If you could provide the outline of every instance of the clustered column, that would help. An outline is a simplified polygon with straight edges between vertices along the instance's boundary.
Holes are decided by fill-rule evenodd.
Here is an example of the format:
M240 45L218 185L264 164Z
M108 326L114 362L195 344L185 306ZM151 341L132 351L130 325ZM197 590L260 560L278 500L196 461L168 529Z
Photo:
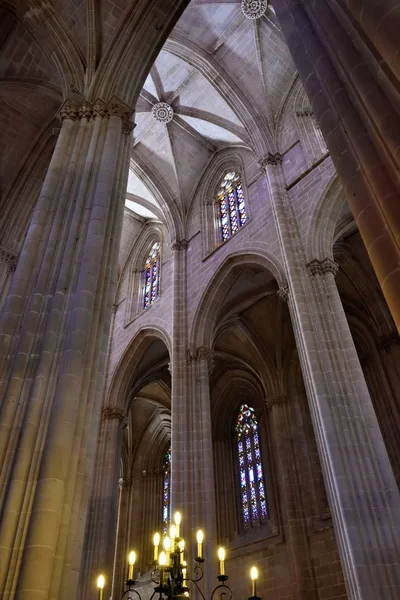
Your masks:
M62 125L50 165L43 185L0 319L0 456L1 474L0 505L1 511L0 534L2 557L0 564L0 590L3 598L28 596L33 600L75 597L84 535L100 416L110 324L115 287L117 253L121 230L129 160L132 110L116 97L107 102L99 100L94 103L83 101L81 106L67 100L59 112Z
M398 92L392 71L398 75L398 49L396 20L399 10L397 0L382 2L361 2L352 0L271 0L288 45L322 131L376 274L398 329L400 330L400 201L398 186L400 131L400 116L392 99L397 98Z
M263 163L268 182L274 215L279 235L288 281L288 300L315 432L349 596L355 599L371 600L376 597L393 600L400 595L400 496L379 427L339 295L334 276L338 266L329 258L320 261L316 260L306 266L305 255L289 199L284 189L280 155L268 155Z

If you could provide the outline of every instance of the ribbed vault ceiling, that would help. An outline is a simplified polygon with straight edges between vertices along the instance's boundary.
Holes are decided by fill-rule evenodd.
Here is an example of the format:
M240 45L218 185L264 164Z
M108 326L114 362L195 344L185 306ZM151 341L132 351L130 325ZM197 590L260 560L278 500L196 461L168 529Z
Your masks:
M184 221L187 215L195 185L215 153L225 148L239 146L249 149L259 158L269 148L274 137L279 113L293 83L295 71L290 55L278 28L273 10L269 6L264 15L257 19L247 19L241 11L241 1L192 0L156 60L142 90L136 109L132 164L128 188L127 207L144 218L163 220L163 212L153 193L143 185L139 170L155 174ZM154 113L159 103L166 103L171 109L167 122L158 121ZM149 201L157 210L152 210Z

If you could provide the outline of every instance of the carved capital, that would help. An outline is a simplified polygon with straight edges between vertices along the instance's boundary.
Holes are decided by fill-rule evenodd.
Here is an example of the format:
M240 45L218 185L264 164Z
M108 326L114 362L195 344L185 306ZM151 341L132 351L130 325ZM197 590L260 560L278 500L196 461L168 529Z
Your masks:
M282 155L279 153L271 154L273 153L268 153L266 156L259 161L262 171L265 175L267 172L268 166L277 166L282 164Z
M190 359L194 361L198 361L199 362L203 360L207 362L208 368L209 373L211 374L215 366L215 354L213 350L205 346L202 346L196 349L192 349L189 351Z
M69 99L67 99L63 104L60 109L58 114L58 118L62 121L66 119L73 120L73 121L77 120L79 113L79 108L74 102Z
M311 107L306 107L305 109L301 111L297 111L296 114L297 117L309 117L314 115L313 111Z
M119 479L119 485L120 489L128 489L130 488L132 483L131 479L122 477L120 478Z
M183 251L187 249L188 245L188 244L187 240L176 240L171 246L171 250L172 252L177 251Z
M280 395L282 396L270 397L265 399L265 403L268 410L272 410L274 406L281 406L287 403L289 399L287 395Z
M105 407L102 412L102 416L104 420L110 420L117 419L121 422L123 421L125 416L123 412L120 408L114 407Z
M312 277L323 276L329 273L333 274L335 277L340 265L335 262L328 258L321 261L316 259L310 262L307 267Z
M5 263L8 267L10 272L14 272L16 268L18 260L18 257L12 252L1 246L0 247L0 262L1 262Z
M289 294L289 286L287 282L283 282L279 289L277 291L278 296L285 302L287 303L288 302Z

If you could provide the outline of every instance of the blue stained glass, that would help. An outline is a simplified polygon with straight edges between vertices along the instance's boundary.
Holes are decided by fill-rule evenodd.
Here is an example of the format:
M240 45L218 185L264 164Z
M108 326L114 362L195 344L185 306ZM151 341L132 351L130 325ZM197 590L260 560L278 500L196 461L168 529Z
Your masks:
M240 477L240 485L243 519L245 527L250 527L257 523L264 521L268 519L268 512L263 473L259 439L258 432L258 424L254 409L245 404L240 407L235 426L237 443Z
M159 291L159 271L160 257L159 253L160 245L157 241L153 246L147 259L145 265L144 274L143 297L143 308L146 309L157 299Z
M171 490L170 471L171 453L171 449L169 449L166 454L164 458L163 471L164 471L163 484L163 507L162 511L163 529L163 533L166 534L168 530L170 518L170 502Z
M218 197L221 231L223 242L230 238L232 234L236 233L247 221L247 214L242 186L239 173L231 172L226 174L221 183L220 189L218 193Z

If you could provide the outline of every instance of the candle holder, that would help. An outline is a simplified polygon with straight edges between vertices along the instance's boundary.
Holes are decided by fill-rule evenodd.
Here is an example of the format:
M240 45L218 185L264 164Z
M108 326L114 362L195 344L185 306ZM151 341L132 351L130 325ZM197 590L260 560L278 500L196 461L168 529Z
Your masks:
M134 594L139 600L141 600L141 597L139 592L133 587L136 583L136 581L132 579L127 579L125 583L125 585L129 588L121 595L121 600L134 600L134 596L130 594Z

